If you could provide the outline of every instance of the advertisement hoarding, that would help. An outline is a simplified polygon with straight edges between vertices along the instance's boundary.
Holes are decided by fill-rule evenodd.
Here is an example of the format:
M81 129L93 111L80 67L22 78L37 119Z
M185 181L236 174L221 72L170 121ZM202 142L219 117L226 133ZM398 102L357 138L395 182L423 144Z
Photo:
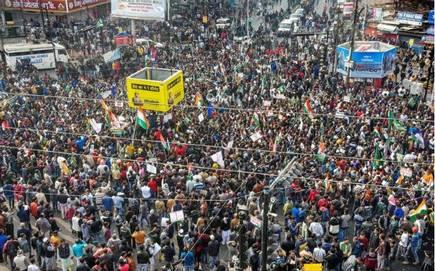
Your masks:
M352 54L353 68L351 69L350 76L354 78L382 78L392 73L393 71L394 61L396 57L396 50L395 48L385 52L353 52ZM342 47L337 47L336 51L337 53L337 72L347 75L347 70L346 63L349 57L349 49Z
M382 72L382 53L378 52L353 52L352 59L355 63L352 72L351 70L352 76L362 78L377 78Z
M181 102L184 98L184 80L182 71L178 71L163 81L148 80L130 76L126 80L126 85L129 107L134 108L139 108L152 111L166 112L172 108L175 105Z
M166 0L111 0L111 12L112 16L116 17L133 19L148 20L165 20L165 8Z

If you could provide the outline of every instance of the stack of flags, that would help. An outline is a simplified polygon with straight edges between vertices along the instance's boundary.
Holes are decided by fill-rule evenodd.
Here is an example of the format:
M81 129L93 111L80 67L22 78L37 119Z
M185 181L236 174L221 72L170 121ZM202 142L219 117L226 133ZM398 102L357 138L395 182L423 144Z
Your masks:
M110 126L113 134L118 135L122 135L123 133L123 129L120 122L117 117L111 110L107 105L103 99L101 102L101 104L103 109L106 115L106 120L107 122Z

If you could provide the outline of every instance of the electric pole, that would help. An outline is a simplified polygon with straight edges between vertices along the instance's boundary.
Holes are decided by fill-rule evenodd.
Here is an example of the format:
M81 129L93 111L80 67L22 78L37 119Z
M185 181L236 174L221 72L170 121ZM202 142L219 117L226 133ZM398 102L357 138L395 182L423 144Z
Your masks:
M267 271L267 258L268 236L268 214L270 199L269 188L264 186L263 191L263 208L262 225L261 246L262 246L261 251L261 271Z
M356 28L356 24L358 20L358 14L359 14L358 10L358 6L359 0L355 0L355 4L354 11L352 34L351 36L350 49L348 63L349 64L347 68L346 87L349 88L350 74L352 68L353 70L353 64L351 68L350 65L352 62L352 56L354 48L354 44Z
M244 270L248 267L246 256L247 247L246 244L247 240L246 239L246 235L247 229L245 224L244 221L245 216L243 215L244 216L240 217L239 231L239 269L243 271Z
M270 192L272 192L276 186L282 183L284 179L290 175L297 175L292 172L296 169L293 167L295 163L296 157L294 157L277 176L270 186L271 187L267 186L263 188L263 204L262 227L262 234L261 243L262 247L261 264L261 271L267 271L267 258L268 236L268 215L270 208Z

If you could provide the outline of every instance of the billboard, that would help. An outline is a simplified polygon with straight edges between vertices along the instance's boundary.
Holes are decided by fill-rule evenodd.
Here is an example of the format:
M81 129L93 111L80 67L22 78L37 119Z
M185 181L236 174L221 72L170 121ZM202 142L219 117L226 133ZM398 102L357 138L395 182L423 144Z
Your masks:
M384 77L389 75L393 73L394 68L394 64L396 57L397 53L397 49L395 48L388 51L384 52L383 57L383 67L382 65L383 75Z
M434 13L435 11L433 10L432 10L428 12L428 23L433 25L434 23Z
M368 9L367 19L371 21L380 22L383 20L383 12L382 8L372 8Z
M148 80L141 78L135 74L128 77L127 76L126 83L128 102L129 107L134 108L139 108L152 111L166 112L172 108L175 105L181 102L184 98L184 80L182 71L179 70L163 81L152 80ZM142 71L146 72L147 67Z
M384 52L352 52L352 60L354 63L352 70L351 68L350 76L356 78L382 78L392 73L396 56L396 49L394 48ZM349 58L349 49L342 47L337 47L336 51L337 53L337 72L347 75L347 69L345 65Z
M354 60L354 66L351 72L353 77L366 78L377 78L382 72L382 53L378 52L353 52L352 57L353 62Z
M117 17L133 19L146 20L165 20L165 8L166 0L111 0L111 12L112 16Z

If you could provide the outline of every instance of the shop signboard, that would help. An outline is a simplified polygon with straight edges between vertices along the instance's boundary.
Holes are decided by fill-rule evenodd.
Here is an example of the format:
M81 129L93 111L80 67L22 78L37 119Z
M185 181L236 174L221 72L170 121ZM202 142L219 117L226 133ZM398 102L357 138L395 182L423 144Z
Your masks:
M396 20L398 22L404 24L419 26L421 26L423 21L423 16L422 14L407 12L400 11L397 13Z
M54 13L67 13L76 11L98 5L109 3L109 0L4 0L4 10L13 10L34 11L47 10Z
M352 2L346 2L345 4L344 2L343 9L343 16L346 18L350 18L353 13L354 9L354 3Z

